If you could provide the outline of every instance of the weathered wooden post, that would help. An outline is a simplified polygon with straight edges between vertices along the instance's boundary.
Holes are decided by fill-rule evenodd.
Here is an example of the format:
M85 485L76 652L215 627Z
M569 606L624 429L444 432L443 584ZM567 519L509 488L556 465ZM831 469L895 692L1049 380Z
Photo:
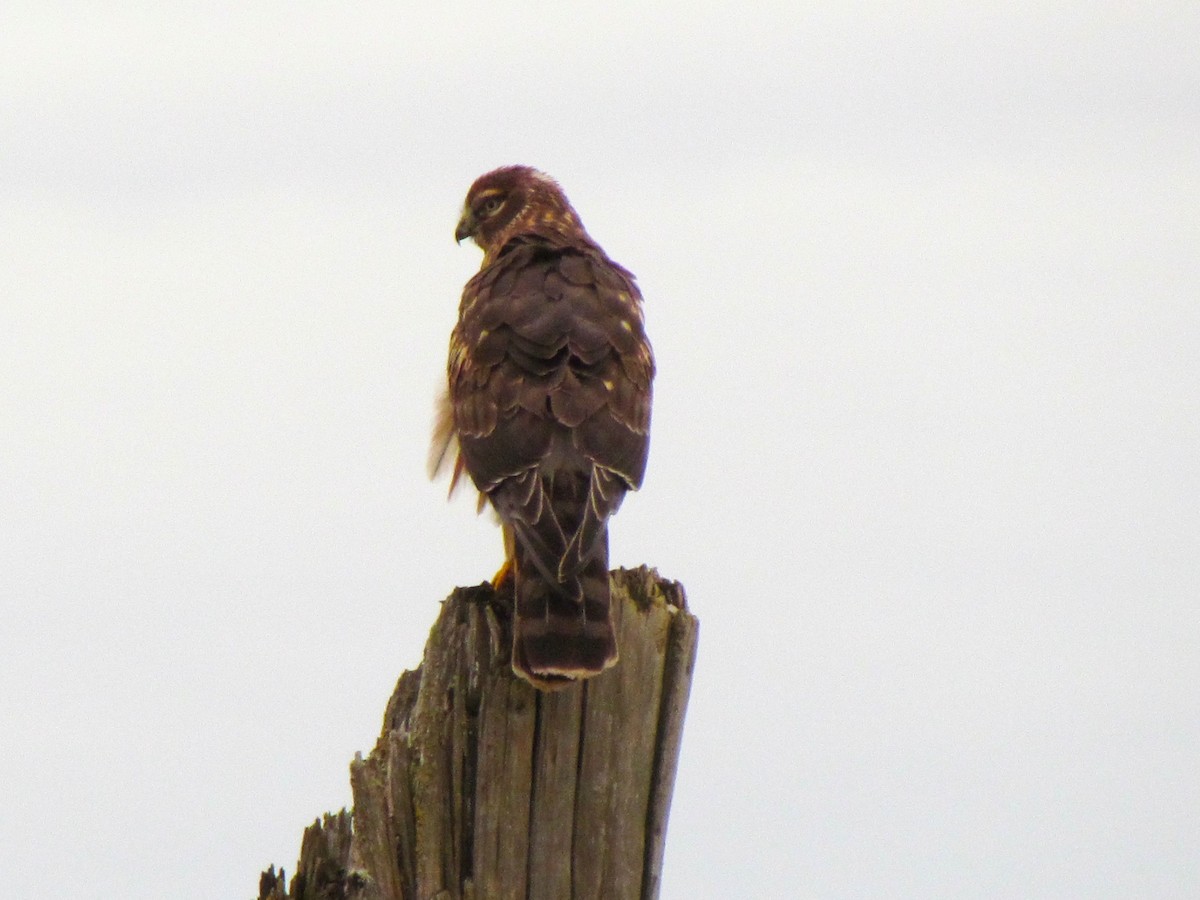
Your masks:
M357 900L621 900L647 900L658 896L667 822L698 636L698 621L687 611L683 587L642 568L611 572L621 660L615 667L587 681L547 694L534 689L511 673L508 611L489 585L458 589L447 599L431 632L420 668L402 675L386 710L383 731L372 753L351 763L354 817L328 815L305 831L298 871L286 893L283 873L270 868L260 879L259 900L350 898Z

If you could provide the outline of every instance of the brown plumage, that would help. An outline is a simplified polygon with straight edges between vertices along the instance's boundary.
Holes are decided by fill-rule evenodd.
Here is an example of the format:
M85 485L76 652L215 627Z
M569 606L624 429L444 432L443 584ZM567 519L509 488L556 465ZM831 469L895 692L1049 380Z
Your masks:
M525 166L509 166L482 176L470 187L455 239L471 238L485 251L481 269L465 286L450 346L447 395L434 434L433 470L453 462L452 488L464 470L499 515L505 534L506 562L497 581L511 577L515 596L513 668L541 689L558 687L602 671L617 662L618 652L609 601L607 523L628 491L640 487L647 459L654 360L644 330L640 295L633 275L610 259L586 231L556 182Z

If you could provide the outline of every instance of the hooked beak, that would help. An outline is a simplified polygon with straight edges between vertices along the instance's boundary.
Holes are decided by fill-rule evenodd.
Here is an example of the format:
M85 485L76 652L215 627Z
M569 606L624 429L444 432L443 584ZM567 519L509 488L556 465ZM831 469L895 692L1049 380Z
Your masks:
M465 239L472 236L474 232L476 223L469 209L464 211L457 225L455 232L455 237L456 243L460 243Z

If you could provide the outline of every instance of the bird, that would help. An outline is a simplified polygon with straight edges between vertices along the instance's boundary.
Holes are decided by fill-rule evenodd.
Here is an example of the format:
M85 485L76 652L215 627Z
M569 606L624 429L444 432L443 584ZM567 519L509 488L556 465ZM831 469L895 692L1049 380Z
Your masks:
M484 252L480 268L465 284L450 341L446 386L437 408L430 460L431 475L449 471L452 494L465 472L479 492L480 510L490 504L501 522L506 559L492 585L513 592L512 671L540 690L556 690L598 674L617 663L619 656L608 577L608 524L629 491L640 489L647 466L655 359L645 328L641 296L634 274L612 260L589 234L556 180L526 165L509 165L479 176L470 187L454 234L457 243L469 238Z

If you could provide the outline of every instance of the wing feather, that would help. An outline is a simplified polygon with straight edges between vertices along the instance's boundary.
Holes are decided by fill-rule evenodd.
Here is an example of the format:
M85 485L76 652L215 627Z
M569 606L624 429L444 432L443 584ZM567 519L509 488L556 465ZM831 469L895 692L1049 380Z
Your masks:
M643 328L639 292L632 276L592 245L556 247L522 239L500 253L466 286L452 343L448 414L465 469L527 548L544 577L563 583L575 577L601 542L607 520L617 510L626 491L641 485L648 452L653 356ZM439 425L444 454L449 452L444 423Z

